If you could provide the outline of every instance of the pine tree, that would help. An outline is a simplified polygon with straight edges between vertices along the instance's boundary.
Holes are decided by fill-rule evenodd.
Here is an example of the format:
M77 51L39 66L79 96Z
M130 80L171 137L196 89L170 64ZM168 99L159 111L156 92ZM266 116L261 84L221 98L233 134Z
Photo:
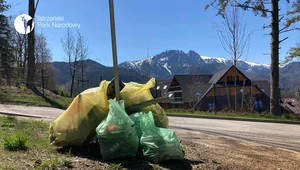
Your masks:
M0 0L0 62L0 73L1 71L0 78L0 86L2 83L2 78L5 77L8 85L11 85L11 77L12 79L11 71L11 67L13 60L13 58L11 54L12 50L12 47L10 43L11 35L11 29L9 25L9 17L5 16L4 13L5 11L9 9L10 6L6 4L6 1L2 0Z

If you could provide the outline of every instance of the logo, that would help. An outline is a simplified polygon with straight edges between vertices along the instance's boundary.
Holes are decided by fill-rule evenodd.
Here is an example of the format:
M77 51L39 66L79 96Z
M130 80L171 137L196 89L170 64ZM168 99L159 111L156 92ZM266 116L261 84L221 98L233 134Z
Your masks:
M17 17L14 22L14 26L17 32L21 34L29 34L34 28L34 20L30 15L24 14L22 14L18 16Z

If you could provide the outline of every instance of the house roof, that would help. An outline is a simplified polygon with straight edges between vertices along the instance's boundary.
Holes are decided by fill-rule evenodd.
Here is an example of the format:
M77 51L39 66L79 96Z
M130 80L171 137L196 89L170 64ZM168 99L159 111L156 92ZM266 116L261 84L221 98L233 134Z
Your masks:
M183 98L183 102L190 102L196 100L197 100L202 97L207 89L210 85L210 83L208 83L212 76L213 75L175 75L173 79L174 80L176 79L180 86L182 90Z
M270 97L270 85L268 80L259 80L255 81L252 81L252 84L255 85L269 97Z
M215 84L216 83L229 71L232 66L231 67L227 67L214 74L213 76L209 81L209 83Z

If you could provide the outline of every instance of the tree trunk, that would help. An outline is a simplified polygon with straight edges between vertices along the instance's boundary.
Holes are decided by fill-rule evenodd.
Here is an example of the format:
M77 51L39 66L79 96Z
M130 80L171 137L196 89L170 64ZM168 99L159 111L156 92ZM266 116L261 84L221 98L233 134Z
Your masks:
M279 17L278 0L272 0L272 20L271 47L271 73L270 78L271 82L270 87L271 92L270 95L270 110L271 114L278 115L280 114L279 95Z
M71 81L71 85L70 94L70 98L74 97L73 96L73 93L74 81L75 76L73 74Z
M35 58L34 54L35 48L34 50L35 44L35 37L34 28L28 35L28 68L27 73L28 71L27 77L26 87L31 88L35 87ZM35 3L34 0L29 0L29 14L33 19L34 17L34 8Z
M0 86L2 86L2 56L0 51Z

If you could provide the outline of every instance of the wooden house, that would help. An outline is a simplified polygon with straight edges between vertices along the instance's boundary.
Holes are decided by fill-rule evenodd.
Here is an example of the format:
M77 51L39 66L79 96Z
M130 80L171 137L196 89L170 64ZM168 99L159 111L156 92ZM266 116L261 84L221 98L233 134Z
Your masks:
M197 101L202 97L208 88L209 86L208 82L212 77L212 75L175 75L171 82L170 81L170 86L168 90L168 94L172 94L172 97L170 101L166 103L160 103L163 108L170 108L174 109L176 108L185 109L192 108Z
M195 110L210 111L220 111L224 110L228 111L233 110L242 111L257 111L259 112L268 111L269 107L270 100L268 92L269 91L266 85L269 82L265 81L253 81L253 82L238 69L234 66L230 66L232 67L225 68L217 73L209 80L208 84L210 84L209 88L207 89L205 93L198 101L193 107ZM263 85L264 89L259 87Z

